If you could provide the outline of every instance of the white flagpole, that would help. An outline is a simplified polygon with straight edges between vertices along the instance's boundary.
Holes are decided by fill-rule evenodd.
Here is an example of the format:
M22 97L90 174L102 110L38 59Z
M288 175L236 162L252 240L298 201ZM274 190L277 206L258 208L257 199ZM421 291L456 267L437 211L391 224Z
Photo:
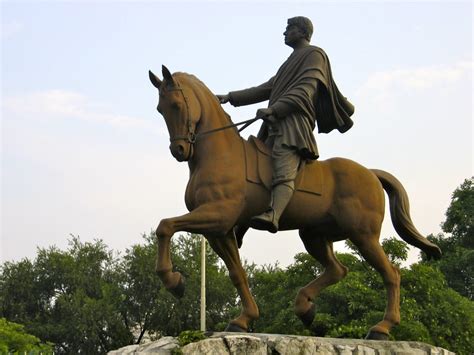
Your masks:
M206 280L205 276L206 272L206 240L204 236L201 236L201 287L200 322L200 331L206 331L206 295L205 284Z

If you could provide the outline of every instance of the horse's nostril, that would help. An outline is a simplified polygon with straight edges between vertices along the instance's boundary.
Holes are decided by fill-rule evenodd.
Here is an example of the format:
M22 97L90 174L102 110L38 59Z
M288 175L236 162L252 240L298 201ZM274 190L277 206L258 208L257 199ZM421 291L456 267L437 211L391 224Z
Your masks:
M183 155L184 153L184 147L180 145L177 147L178 153L178 154Z

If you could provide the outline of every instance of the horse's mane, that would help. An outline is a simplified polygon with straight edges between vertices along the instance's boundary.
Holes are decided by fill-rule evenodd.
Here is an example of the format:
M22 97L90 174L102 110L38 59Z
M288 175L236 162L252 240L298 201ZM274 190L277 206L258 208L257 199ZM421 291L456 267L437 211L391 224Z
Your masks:
M173 77L177 79L181 82L183 82L179 79L183 79L185 81L190 81L192 86L199 86L199 88L205 91L209 95L213 95L209 88L199 79L195 76L195 75L183 72L177 72L173 74Z
M203 82L194 75L183 72L177 72L172 75L180 82L184 84L186 81L189 86L193 88L193 90L198 90L202 92L206 98L210 101L215 101L217 104L217 99L215 95L211 91ZM222 108L220 104L216 105L219 107L228 119L229 123L233 123L229 114Z

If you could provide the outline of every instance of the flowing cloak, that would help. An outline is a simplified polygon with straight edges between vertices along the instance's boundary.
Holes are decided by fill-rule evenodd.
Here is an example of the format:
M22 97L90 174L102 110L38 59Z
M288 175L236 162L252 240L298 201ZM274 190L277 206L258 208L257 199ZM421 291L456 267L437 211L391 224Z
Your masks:
M269 105L279 120L273 130L267 123L262 124L258 137L264 141L271 135L280 135L279 143L297 150L304 159L318 159L318 152L313 132L317 121L319 133L328 133L335 129L342 133L350 129L354 123L350 117L354 111L354 107L339 91L333 79L329 60L325 52L321 48L314 46L308 46L303 48L295 50L279 69L276 75L264 84L254 87L229 93L230 103L235 106L247 105L269 100Z

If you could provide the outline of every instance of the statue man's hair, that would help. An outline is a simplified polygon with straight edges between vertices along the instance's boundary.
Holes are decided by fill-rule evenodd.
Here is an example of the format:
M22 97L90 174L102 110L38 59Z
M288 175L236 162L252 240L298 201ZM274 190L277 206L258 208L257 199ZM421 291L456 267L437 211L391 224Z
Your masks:
M305 39L309 41L311 40L311 37L313 33L313 26L311 20L305 17L302 16L299 16L288 19L288 25L293 25L299 28L305 35Z

